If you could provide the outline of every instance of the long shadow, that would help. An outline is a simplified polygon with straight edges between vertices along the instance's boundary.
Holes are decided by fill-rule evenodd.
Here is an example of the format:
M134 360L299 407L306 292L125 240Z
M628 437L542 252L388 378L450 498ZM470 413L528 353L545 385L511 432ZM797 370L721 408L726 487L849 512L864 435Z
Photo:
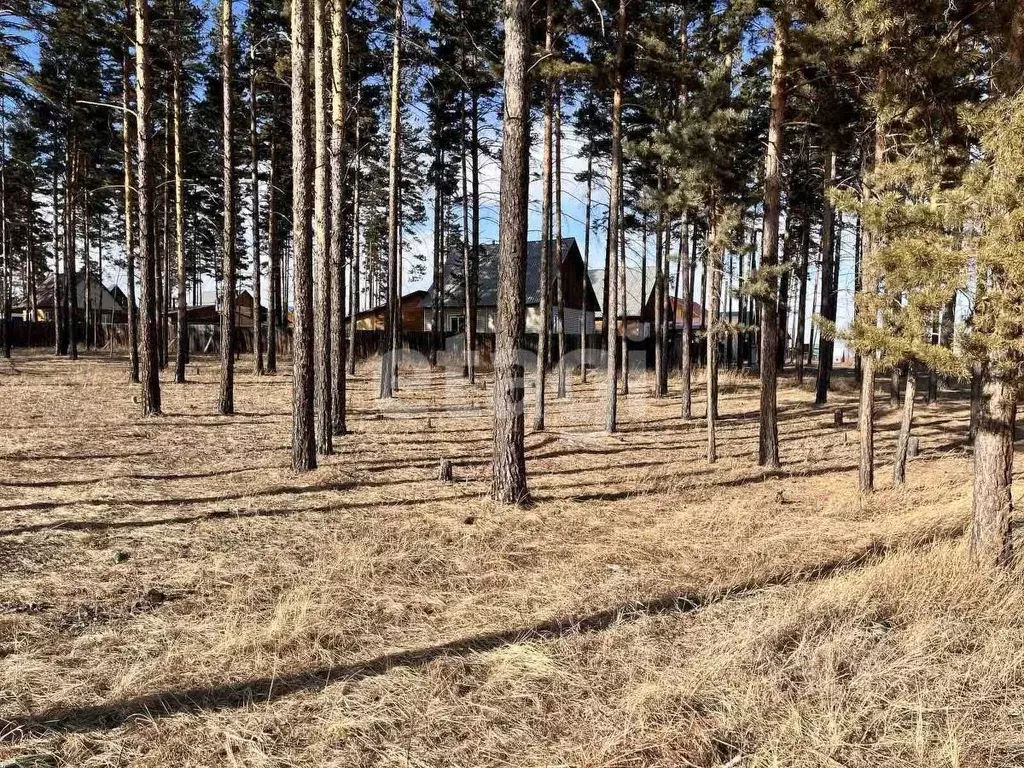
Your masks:
M47 510L62 506L101 507L114 506L124 506L144 508L156 508L219 503L288 495L300 496L321 493L340 492L365 488L375 488L395 486L421 481L421 477L410 479L380 480L351 480L307 486L282 486L259 491L203 497L199 496L161 499L92 499L75 501L67 504L50 501L37 501L0 509L0 513ZM5 532L0 531L0 537Z
M137 529L211 521L256 518L267 518L286 517L294 515L332 513L372 509L400 505L403 509L477 498L476 494L461 494L452 496L416 499L390 499L340 504L332 504L293 508L226 510L218 510L210 512L142 520L70 520L31 524L0 530L0 538L4 538L33 533L53 531L100 531L126 529Z
M158 455L159 451L135 451L137 452L98 454L79 454L29 455L24 456L14 455L0 456L0 461L22 462L37 461L73 461L123 459Z
M665 614L688 614L725 600L746 597L771 588L820 581L850 570L874 564L896 548L926 546L938 541L963 535L963 527L923 535L895 544L874 543L858 551L805 569L790 569L764 578L706 592L666 594L639 601L631 601L584 616L554 618L531 626L485 633L431 646L385 654L363 662L326 666L287 675L257 678L219 685L158 692L125 700L92 706L56 708L37 715L27 715L0 721L0 743L16 743L32 737L118 728L136 718L152 719L184 713L197 714L203 711L237 708L279 699L298 692L322 690L332 683L358 681L385 674L394 667L423 667L438 659L484 653L520 643L549 641L565 637L604 631L617 624Z

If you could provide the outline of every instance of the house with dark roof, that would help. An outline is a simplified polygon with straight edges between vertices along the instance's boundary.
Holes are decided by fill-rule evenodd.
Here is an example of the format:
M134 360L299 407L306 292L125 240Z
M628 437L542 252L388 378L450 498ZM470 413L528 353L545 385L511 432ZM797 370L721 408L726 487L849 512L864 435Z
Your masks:
M600 306L575 238L562 238L557 260L563 283L564 310L566 333L578 333L582 322L588 333L594 333L594 318ZM465 287L462 251L449 254L445 261L441 285L436 279L421 302L425 330L432 331L434 306L438 296L443 296L445 334L460 333L465 327ZM477 270L477 329L482 333L496 332L498 284L498 244L481 245ZM526 256L526 333L538 333L540 326L541 268L541 241L528 241ZM555 331L557 320L556 267L552 264L548 286L552 313L549 327Z
M90 274L87 283L85 270L77 272L75 286L76 316L84 319L87 307L91 308L94 319L102 323L110 322L117 323L126 322L127 314L126 308L111 291L99 279L96 274ZM54 313L54 276L51 274L35 286L35 318L30 318L39 321L52 321ZM26 322L33 311L26 297L12 309L16 314L20 314ZM61 294L65 287L63 274L61 280Z

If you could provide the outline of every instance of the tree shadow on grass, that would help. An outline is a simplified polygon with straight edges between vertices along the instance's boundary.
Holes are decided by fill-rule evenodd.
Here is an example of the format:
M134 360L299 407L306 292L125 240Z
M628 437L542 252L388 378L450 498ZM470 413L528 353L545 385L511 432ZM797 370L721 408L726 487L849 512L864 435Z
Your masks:
M394 667L423 667L438 659L484 653L515 644L547 641L606 630L617 624L665 614L687 614L726 600L745 597L775 587L815 582L876 563L896 549L921 547L963 535L963 527L928 532L897 543L874 542L859 550L809 568L787 570L763 578L701 593L666 594L639 601L632 601L584 616L556 618L526 627L484 633L431 646L385 654L363 662L326 666L284 675L251 679L211 686L159 692L93 706L55 708L36 715L28 714L0 721L0 743L13 743L50 734L109 730L129 723L136 718L147 720L176 715L244 707L275 700L300 692L319 691L334 683L358 681L385 674Z

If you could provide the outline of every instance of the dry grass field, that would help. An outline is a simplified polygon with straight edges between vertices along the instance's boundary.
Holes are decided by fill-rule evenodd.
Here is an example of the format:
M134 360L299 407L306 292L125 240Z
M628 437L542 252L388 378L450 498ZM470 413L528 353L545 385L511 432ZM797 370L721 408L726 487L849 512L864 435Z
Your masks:
M1001 577L980 577L965 564L961 537L970 511L970 460L964 445L966 403L950 395L919 414L922 456L911 463L907 488L887 488L897 414L880 406L879 469L882 490L865 499L856 493L856 432L833 426L832 409L814 410L811 393L784 381L780 397L784 472L768 477L756 467L756 381L724 375L719 464L705 464L703 423L681 421L676 383L668 400L652 401L638 378L622 409L622 434L602 434L603 381L574 386L571 401L550 401L547 433L526 435L533 508L500 508L487 500L490 445L489 391L421 369L403 371L401 398L377 403L371 364L353 382L352 432L317 472L300 477L290 471L290 374L256 378L240 360L234 418L215 416L218 368L211 359L189 366L190 384L163 386L165 417L141 419L121 360L88 356L76 363L21 352L0 373L0 765L97 766L656 766L1002 767L1024 766L1024 567ZM834 397L855 422L854 394L847 379ZM440 458L454 460L456 482L445 485L435 479Z

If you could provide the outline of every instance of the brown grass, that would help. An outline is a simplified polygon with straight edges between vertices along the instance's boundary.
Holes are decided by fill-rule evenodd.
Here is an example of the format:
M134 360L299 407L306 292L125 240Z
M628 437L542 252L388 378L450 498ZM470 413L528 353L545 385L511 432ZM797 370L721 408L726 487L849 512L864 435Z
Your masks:
M50 766L533 766L1019 766L1024 763L1024 591L1019 573L980 577L965 564L960 538L969 513L970 464L961 444L966 409L953 396L919 414L924 455L909 468L910 485L862 499L855 491L856 434L832 427L832 409L813 410L811 394L790 384L781 389L784 473L768 478L756 467L756 382L724 376L719 464L703 462L703 424L679 420L677 396L654 402L638 379L623 409L623 433L611 438L600 433L603 383L574 387L571 402L550 401L547 433L527 435L533 509L500 508L487 500L490 393L422 370L406 370L398 402L378 404L370 364L356 377L350 435L316 473L300 477L289 471L290 376L253 378L240 361L235 418L215 417L217 368L207 359L189 367L192 384L164 386L165 418L141 419L121 361L92 356L76 363L22 353L0 377L0 760L38 754ZM882 409L879 476L886 487L897 415ZM433 479L441 457L453 459L458 482L443 486ZM854 408L851 383L842 381L835 401Z

